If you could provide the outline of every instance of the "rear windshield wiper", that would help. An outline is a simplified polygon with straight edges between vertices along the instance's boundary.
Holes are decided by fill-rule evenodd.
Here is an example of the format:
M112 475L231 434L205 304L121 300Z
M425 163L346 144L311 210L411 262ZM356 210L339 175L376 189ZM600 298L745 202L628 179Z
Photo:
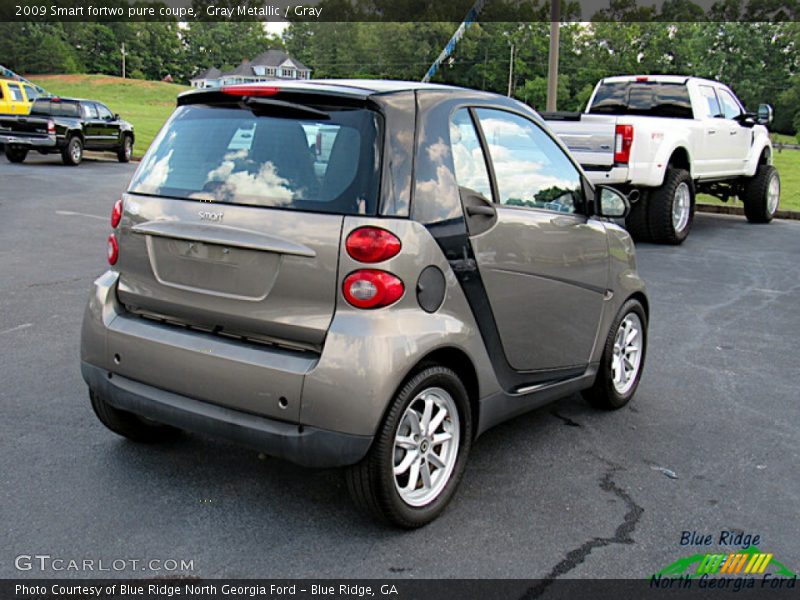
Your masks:
M243 99L242 103L256 114L273 114L280 116L301 118L330 119L330 114L326 112L301 104L268 98L250 96Z

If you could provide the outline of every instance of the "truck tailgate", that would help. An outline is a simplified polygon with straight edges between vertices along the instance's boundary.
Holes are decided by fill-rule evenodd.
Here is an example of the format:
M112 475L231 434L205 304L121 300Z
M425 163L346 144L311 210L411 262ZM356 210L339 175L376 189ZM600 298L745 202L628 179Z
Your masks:
M39 117L15 116L4 115L0 117L0 134L8 134L23 137L48 137L48 119Z
M564 143L578 162L585 167L598 166L609 167L614 165L614 152L616 116L581 114L579 120L555 120L547 119L548 126Z

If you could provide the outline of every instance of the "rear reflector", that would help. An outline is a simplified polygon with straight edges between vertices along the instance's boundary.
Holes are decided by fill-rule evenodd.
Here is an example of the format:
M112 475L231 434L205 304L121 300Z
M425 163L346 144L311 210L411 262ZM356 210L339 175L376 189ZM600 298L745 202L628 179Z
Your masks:
M630 153L634 131L632 125L616 125L615 134L615 140L614 159L615 163L629 163Z
M384 271L374 270L360 270L350 274L345 278L343 286L343 294L348 303L357 308L368 309L388 306L401 298L404 292L404 286L401 280L392 274Z
M345 244L348 255L359 262L368 263L377 263L393 257L398 254L401 248L401 242L395 235L388 231L377 227L361 227L351 232L348 236Z
M256 97L275 96L280 90L280 88L272 86L246 85L238 85L234 86L225 86L221 88L222 93L229 95L243 97Z
M116 228L120 223L123 211L123 204L122 199L118 199L115 203L112 210L111 220L111 224L112 228Z
M111 266L115 265L118 259L119 251L118 243L115 234L111 233L108 238L107 249L107 255L108 261Z

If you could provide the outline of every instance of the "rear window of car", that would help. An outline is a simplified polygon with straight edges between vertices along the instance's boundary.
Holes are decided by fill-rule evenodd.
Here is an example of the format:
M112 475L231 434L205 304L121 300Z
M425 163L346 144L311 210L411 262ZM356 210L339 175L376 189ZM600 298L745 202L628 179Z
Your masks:
M593 114L602 114L648 116L675 118L694 118L688 90L684 83L674 83L650 81L603 82L598 89L589 110Z
M30 113L33 116L71 117L75 118L79 117L79 103L72 101L55 101L47 99L36 99L33 104Z
M209 105L187 105L179 108L154 141L132 181L129 190L133 193L194 200L343 214L376 214L379 179L379 139L381 124L377 113L364 109L332 110L327 115L302 118L255 113L248 109Z

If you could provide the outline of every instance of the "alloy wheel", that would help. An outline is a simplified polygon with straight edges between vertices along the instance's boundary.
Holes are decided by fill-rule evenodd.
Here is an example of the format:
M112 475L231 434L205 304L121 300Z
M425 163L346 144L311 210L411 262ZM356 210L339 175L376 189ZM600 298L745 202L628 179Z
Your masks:
M416 507L427 505L440 495L450 478L457 460L460 438L460 424L457 406L450 393L440 387L431 387L420 392L408 405L399 421L394 440L393 465L393 474L396 490L406 504Z
M632 388L636 381L641 365L643 345L643 329L642 322L638 315L631 312L621 321L615 337L611 367L614 388L620 395L624 395Z

